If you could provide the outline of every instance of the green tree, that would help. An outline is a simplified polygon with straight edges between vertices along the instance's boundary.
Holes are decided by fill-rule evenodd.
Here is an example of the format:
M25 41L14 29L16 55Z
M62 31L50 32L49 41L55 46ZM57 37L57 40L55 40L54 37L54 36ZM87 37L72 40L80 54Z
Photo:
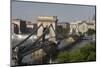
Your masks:
M86 32L88 35L92 35L96 33L97 32L93 29L88 29L88 31Z
M95 61L96 59L96 46L95 42L90 42L90 43L85 45L84 47L80 48L77 49L72 51L68 52L65 50L66 51L62 51L58 54L57 58L57 61L61 63L68 62L79 62L83 61L81 62L86 61Z
M61 27L63 26L58 26L57 29L57 34L59 34L63 37L65 37L63 38L67 37L68 33L69 30L66 28Z
M61 63L69 62L69 52L65 51L64 52L60 52L58 56L57 57L57 61Z
M70 53L70 62L77 62L84 61L83 57L84 59L84 55L82 55L80 49L78 49Z
M88 44L84 47L80 49L82 54L84 55L84 59L85 61L96 60L96 47L95 43L90 42L92 43Z
M96 59L96 52L91 52L87 59L87 61L95 61Z

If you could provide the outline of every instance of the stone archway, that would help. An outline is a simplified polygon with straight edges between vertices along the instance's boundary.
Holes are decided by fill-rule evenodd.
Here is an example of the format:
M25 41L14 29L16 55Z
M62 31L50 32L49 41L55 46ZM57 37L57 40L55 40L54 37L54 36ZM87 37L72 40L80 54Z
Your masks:
M56 16L39 16L37 19L37 26L42 25L40 24L44 25L40 27L37 32L37 36L40 37L43 33L44 28L45 28L52 24L52 27L49 28L48 37L49 35L49 41L51 41L55 42L56 40L56 34L57 20L58 20Z
M70 24L70 34L77 34L78 35L79 34L78 31L79 33L78 28L78 24Z

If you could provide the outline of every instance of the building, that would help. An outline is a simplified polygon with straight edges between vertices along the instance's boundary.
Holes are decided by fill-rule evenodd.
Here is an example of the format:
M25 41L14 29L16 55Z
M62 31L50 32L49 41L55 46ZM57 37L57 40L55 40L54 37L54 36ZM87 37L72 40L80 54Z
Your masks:
M12 19L11 23L12 25L12 32L15 34L21 34L26 32L26 21L19 19Z
M26 23L26 27L29 28L33 29L34 26L32 22L28 21Z
M32 31L34 31L37 27L37 23L34 23L27 21L26 25L27 31L27 33L32 33ZM38 32L33 33L36 34Z
M37 23L32 23L32 22L19 19L13 19L11 24L12 28L11 26L12 30L12 33L15 34L26 34L30 33L36 29L37 27ZM37 33L36 31L35 35Z
M43 30L44 27L45 29L45 27L50 25L51 24L52 24L52 28L48 29L51 31L47 33L49 33L55 36L54 34L55 34L54 30L56 30L60 28L61 26L62 29L66 29L68 34L79 35L81 32L83 34L87 32L89 28L90 29L96 30L95 29L96 27L95 22L96 24L95 20L83 21L76 21L68 23L69 22L59 22L57 23L58 20L56 16L39 16L37 19L37 23L33 23L29 21L25 21L20 19L13 19L11 24L12 28L11 26L12 30L12 33L15 34L23 34L32 33L32 31L34 31L40 24L44 25L38 29L40 30L38 30L33 34L37 34L35 35L40 36L42 34ZM57 34L62 33L60 32L58 33L57 31Z
M88 25L89 30L90 29L94 29L94 31L96 26L95 23L96 23L95 20L93 20L87 23Z
M84 21L78 24L78 32L81 32L83 34L88 31L88 25L86 21Z

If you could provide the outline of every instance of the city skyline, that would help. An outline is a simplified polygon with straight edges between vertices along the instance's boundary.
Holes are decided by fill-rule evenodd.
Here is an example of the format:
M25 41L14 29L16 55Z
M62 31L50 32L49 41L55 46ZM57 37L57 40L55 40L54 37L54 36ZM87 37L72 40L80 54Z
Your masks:
M61 4L47 3L43 3L31 2L17 1L12 1L12 19L20 19L29 21L34 22L38 21L37 20L37 17L40 16L57 16L59 20L59 22L68 22L79 21L77 20L81 21L88 20L93 18L93 15L95 15L95 6L78 5L68 4Z

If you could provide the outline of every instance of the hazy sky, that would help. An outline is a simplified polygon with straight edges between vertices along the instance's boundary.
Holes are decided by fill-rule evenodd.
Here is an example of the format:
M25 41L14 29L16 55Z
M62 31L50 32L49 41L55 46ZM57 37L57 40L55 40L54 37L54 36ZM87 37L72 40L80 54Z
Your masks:
M67 22L68 22L80 20L88 20L89 18L92 19L92 18L95 13L95 7L93 6L89 6L75 5L65 4L67 5L61 4L54 4L42 3L28 2L13 1L12 4L12 19L21 19L30 21L35 22L36 22L38 16L57 16L59 20L59 23L60 21Z

